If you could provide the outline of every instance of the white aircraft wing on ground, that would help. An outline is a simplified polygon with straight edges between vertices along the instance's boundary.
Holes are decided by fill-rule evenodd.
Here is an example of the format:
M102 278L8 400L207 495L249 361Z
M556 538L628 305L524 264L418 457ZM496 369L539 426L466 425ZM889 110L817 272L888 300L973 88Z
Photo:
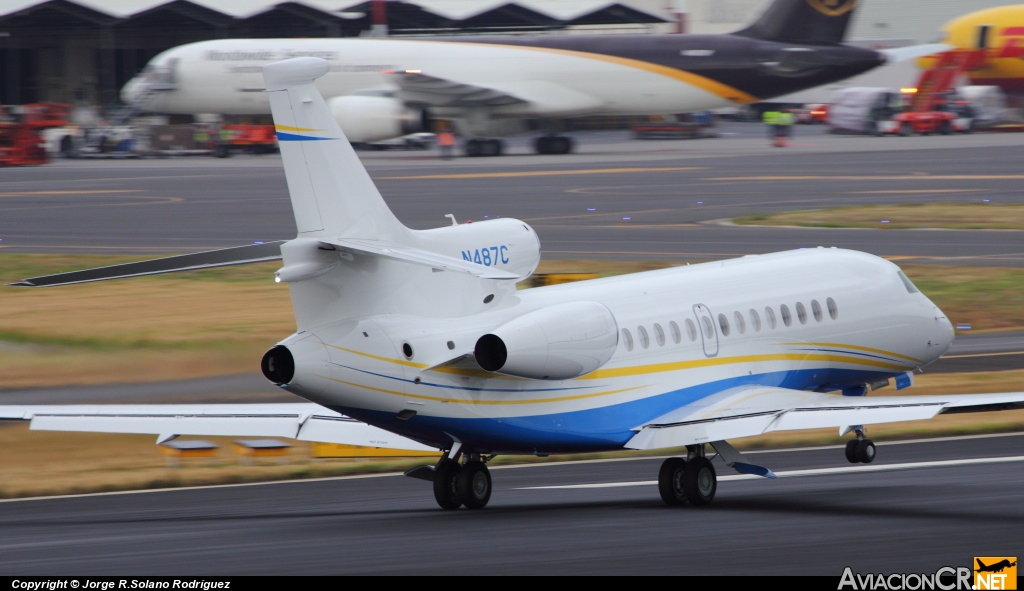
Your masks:
M684 446L758 435L775 431L836 427L840 428L840 436L862 425L930 419L940 414L1005 410L1024 407L1024 392L973 394L964 395L846 396L780 388L755 386L734 388L682 407L635 428L636 434L624 447L644 450Z
M183 435L293 438L297 440L416 451L438 451L412 440L369 425L313 403L279 403L275 404L257 404L75 405L16 405L0 406L0 420L29 420L31 430L148 434L158 435L158 443Z

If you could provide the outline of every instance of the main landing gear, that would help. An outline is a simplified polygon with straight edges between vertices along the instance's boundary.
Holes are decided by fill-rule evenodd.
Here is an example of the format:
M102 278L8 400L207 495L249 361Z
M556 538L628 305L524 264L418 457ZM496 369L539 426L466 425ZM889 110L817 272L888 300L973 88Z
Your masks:
M534 142L534 147L537 154L567 154L573 151L574 143L572 138L564 136L554 135L538 136Z
M695 506L707 505L713 500L717 489L717 477L714 467L706 457L704 445L689 445L687 449L687 458L675 457L669 458L664 461L659 472L658 484L660 496L666 504L675 506L688 503Z
M466 141L465 146L465 152L468 157L483 157L500 156L504 151L504 142L499 139L480 139L474 138Z
M847 442L845 449L845 456L850 463L871 463L875 458L876 450L875 445L871 440L866 438L864 431L861 427L855 430L856 438Z
M490 498L492 489L492 481L484 460L479 454L464 454L463 464L444 455L433 470L433 492L438 505L445 510L458 509L461 505L468 509L480 509L486 506Z

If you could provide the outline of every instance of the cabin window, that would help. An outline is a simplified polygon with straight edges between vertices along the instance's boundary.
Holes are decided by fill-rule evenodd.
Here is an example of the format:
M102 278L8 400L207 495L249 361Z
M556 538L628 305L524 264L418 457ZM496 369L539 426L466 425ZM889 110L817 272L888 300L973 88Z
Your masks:
M675 321L671 321L669 324L670 331L672 336L672 339L675 344L679 344L681 341L681 332L679 326Z
M688 337L691 342L696 341L697 335L696 328L694 322L690 319L686 319L685 323Z
M829 315L831 319L836 320L838 315L838 310L837 305L833 298L829 297L826 301L826 305Z
M713 324L711 320L708 316L701 316L701 322L703 329L705 338L710 339L714 337L714 329Z
M632 336L628 329L623 329L622 332L623 342L625 347L627 351L632 351L634 346Z
M650 341L648 333L643 326L637 326L638 335L638 339L640 344L642 348L646 349L650 346Z
M807 320L807 314L806 309L802 302L797 302L795 307L796 307L797 318L801 324L806 324Z
M787 305L783 304L780 307L780 315L784 325L787 327L791 326L792 322L792 316L790 311Z
M759 315L755 309L750 309L749 314L752 330L756 332L760 332L761 328L761 321Z
M766 306L765 309L765 315L767 324L769 328L774 330L777 325L776 317L774 312L771 308Z
M656 322L654 324L654 340L658 342L658 347L663 347L665 344L665 330L661 328L661 325Z
M817 300L811 300L811 307L814 318L817 322L821 321L823 316L822 311L820 304Z
M735 311L734 315L736 327L739 334L744 334L746 327L744 317L739 311Z
M730 333L730 327L728 318L725 314L719 313L718 318L722 336L728 336Z

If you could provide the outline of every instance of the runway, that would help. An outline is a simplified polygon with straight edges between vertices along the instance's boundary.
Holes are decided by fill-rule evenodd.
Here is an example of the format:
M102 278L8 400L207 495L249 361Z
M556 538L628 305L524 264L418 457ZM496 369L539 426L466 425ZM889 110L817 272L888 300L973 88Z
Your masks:
M839 447L756 453L751 456L781 474L776 480L739 476L715 460L720 479L716 501L706 508L664 506L653 484L661 459L569 463L493 469L494 495L486 510L445 512L435 506L428 483L396 475L301 482L0 502L0 575L311 575L336 574L439 575L818 575L839 577L847 566L857 573L932 573L944 566L971 566L974 556L1018 555L1024 510L1019 492L1024 484L1024 435L881 444L877 461L867 466L847 464Z
M863 204L922 203L1021 203L1024 199L1018 161L1020 138L1013 134L896 138L831 136L818 127L801 127L791 149L769 148L757 124L728 123L719 139L656 141L629 140L625 132L585 133L578 154L559 157L524 154L525 147L514 145L512 157L442 161L419 152L367 153L360 155L390 206L405 224L420 229L444 225L449 212L460 222L514 216L536 227L547 259L652 260L691 262L820 245L857 249L907 262L1019 266L1024 264L1024 242L1019 231L920 230L902 231L733 227L716 222L738 216ZM5 170L0 186L0 247L10 252L170 253L225 247L294 236L294 225L279 156L245 156L222 160L208 158L126 161L61 161L42 167Z

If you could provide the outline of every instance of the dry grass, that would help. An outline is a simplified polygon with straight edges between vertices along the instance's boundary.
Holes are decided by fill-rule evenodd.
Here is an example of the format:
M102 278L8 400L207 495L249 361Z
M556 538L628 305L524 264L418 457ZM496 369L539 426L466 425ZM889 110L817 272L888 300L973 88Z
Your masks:
M926 228L962 229L1024 229L1024 206L1015 204L972 203L967 204L919 204L864 206L789 212L771 215L748 216L734 220L738 224L784 226L798 226L832 228L847 227L860 228L897 229Z
M183 460L179 468L170 467L155 445L153 436L41 432L28 430L26 424L7 424L0 423L0 449L4 449L3 478L0 482L0 497L14 497L213 484L401 471L413 466L432 463L431 459L351 459L311 460L307 443L295 442L288 464L281 465L270 459L260 460L255 465L242 465L232 451L230 438L205 438L221 446L218 458ZM932 420L869 426L869 435L877 440L975 433L1011 432L1024 430L1024 410L1018 411L940 416ZM921 375L911 393L922 394L1024 391L1024 370L1003 372ZM783 432L732 441L738 448L758 448L841 443L835 428L803 431ZM495 464L646 455L638 452L621 452L610 454L589 454L585 456L554 456L549 458L499 457Z

